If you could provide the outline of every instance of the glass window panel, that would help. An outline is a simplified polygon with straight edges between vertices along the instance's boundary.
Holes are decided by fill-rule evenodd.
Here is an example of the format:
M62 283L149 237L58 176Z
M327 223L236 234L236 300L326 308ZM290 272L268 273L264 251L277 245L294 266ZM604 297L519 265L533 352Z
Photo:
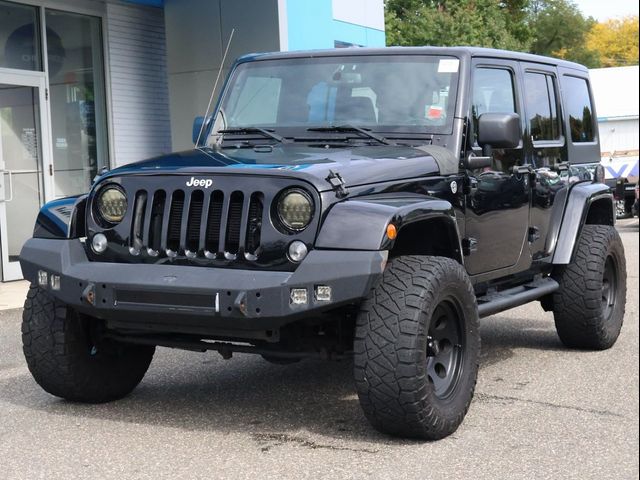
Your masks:
M390 132L443 133L450 132L453 124L453 113L458 76L458 59L446 57L399 55L393 58L389 56L335 57L304 59L274 60L244 63L237 67L223 98L218 122L226 128L258 126L298 131L337 122L374 127L378 131Z
M563 81L563 93L565 97L566 108L569 119L569 123L571 134L572 143L593 142L595 137L594 128L593 109L591 103L587 81L581 78L569 76L564 76Z
M41 70L41 60L39 34L38 11L36 7L17 4L0 0L0 68L7 68L27 70Z
M474 73L473 83L472 114L472 119L474 127L474 137L477 137L479 116L484 113L516 113L515 102L515 95L513 83L513 76L510 70L494 68L478 68Z
M56 196L67 196L86 192L98 170L107 164L108 152L107 144L106 117L102 43L101 20L95 17L51 10L46 10L48 67L49 71L52 138Z
M43 201L43 194L41 184L41 150L39 98L37 88L24 86L0 84L0 169L4 169L0 183L6 216L6 236L9 261L16 261L24 242L33 234L33 226L40 206Z
M557 116L556 99L555 87L551 76L539 73L527 72L525 75L525 103L527 122L531 138L535 141L550 141L560 139L559 120Z

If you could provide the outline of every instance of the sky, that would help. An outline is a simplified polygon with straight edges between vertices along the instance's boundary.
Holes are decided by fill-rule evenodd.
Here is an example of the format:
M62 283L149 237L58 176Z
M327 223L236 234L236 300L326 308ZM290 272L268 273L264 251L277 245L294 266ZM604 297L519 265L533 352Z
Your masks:
M590 16L599 21L605 20L611 18L620 17L630 15L638 15L639 9L639 5L637 0L574 0L575 3L585 16Z

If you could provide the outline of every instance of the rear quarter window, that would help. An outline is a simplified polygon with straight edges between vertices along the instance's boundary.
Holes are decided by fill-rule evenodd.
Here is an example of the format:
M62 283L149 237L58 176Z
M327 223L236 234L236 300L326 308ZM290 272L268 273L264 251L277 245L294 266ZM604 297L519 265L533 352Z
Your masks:
M595 141L595 130L593 114L593 108L589 92L589 86L586 79L568 75L564 75L563 82L563 95L565 103L565 107L569 122L570 134L572 143L582 143Z

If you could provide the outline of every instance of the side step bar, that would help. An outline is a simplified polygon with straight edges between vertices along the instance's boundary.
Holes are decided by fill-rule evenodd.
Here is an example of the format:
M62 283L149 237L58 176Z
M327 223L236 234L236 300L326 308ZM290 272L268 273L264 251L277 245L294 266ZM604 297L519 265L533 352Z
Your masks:
M501 291L491 291L484 295L477 298L479 315L481 318L498 313L511 308L519 306L540 298L555 291L559 288L559 284L553 278L547 277L519 286Z

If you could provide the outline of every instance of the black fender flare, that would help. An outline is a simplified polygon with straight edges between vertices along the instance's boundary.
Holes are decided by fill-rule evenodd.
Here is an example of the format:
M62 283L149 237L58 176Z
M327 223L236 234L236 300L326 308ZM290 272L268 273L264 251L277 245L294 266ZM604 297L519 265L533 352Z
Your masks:
M601 201L606 202L611 209L612 220L611 225L615 221L613 196L608 186L602 183L593 183L585 181L570 186L567 192L553 208L551 222L545 250L552 255L552 264L567 264L571 262L582 227L587 222L587 216L593 204ZM562 215L557 213L561 211Z
M319 249L364 250L392 250L394 242L386 236L387 224L394 223L400 237L403 228L409 225L438 218L443 220L455 235L456 260L462 263L462 255L461 240L453 206L448 201L432 197L408 197L404 196L390 197L367 196L350 199L334 205L324 219L317 237L315 247Z
M36 219L33 235L34 238L61 239L74 238L80 237L85 235L85 207L87 198L87 194L75 196L67 197L51 201L43 205L40 210Z

